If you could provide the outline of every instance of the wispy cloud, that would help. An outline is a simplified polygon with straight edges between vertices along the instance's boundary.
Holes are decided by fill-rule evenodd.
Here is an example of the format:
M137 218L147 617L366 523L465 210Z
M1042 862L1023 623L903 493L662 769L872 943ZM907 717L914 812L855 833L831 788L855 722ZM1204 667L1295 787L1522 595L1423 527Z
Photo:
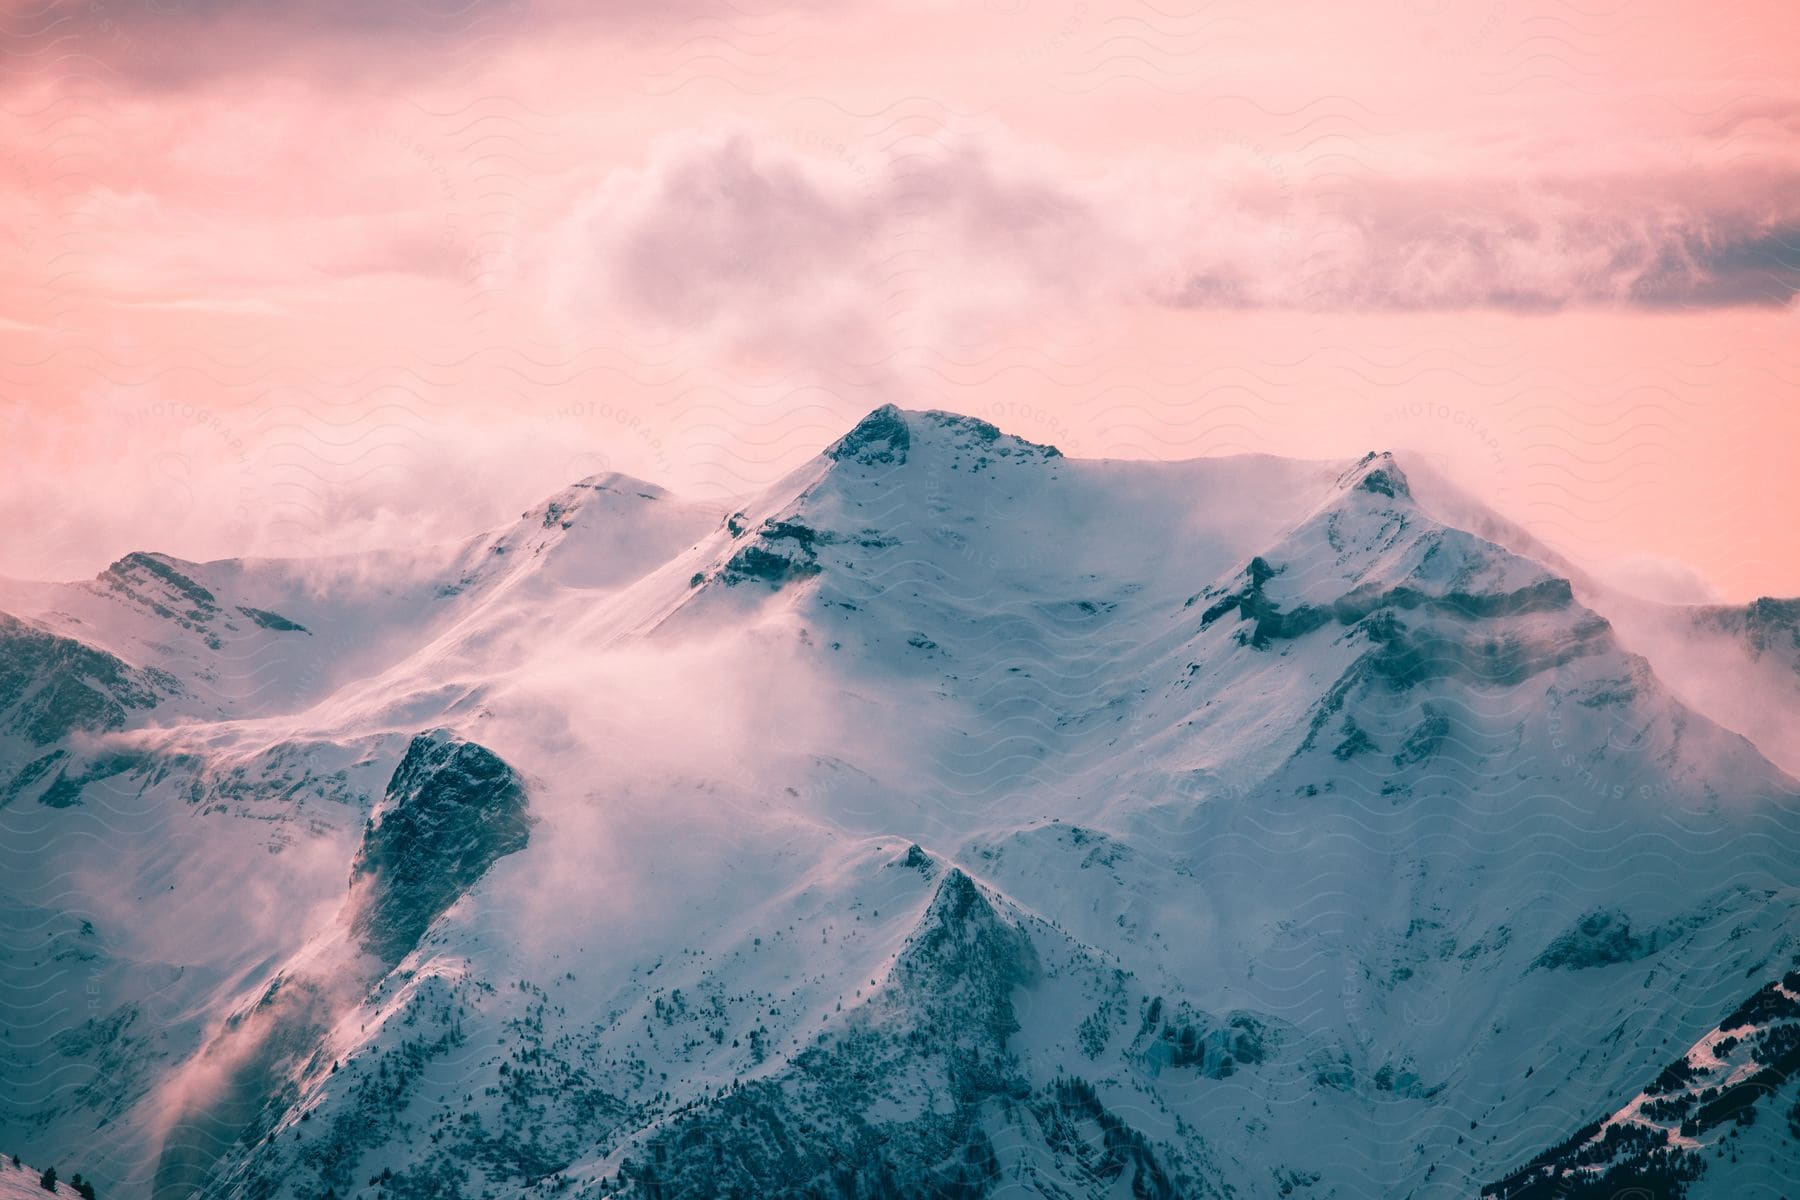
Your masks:
M1581 305L1647 308L1785 305L1800 288L1800 172L1754 166L1701 176L1618 173L1576 178L1363 178L1337 182L1329 196L1303 190L1280 220L1288 234L1269 255L1240 238L1192 250L1192 275L1168 300L1179 305L1398 309L1402 310L1491 308L1546 311Z
M711 0L626 0L463 0L442 4L425 2L365 3L358 0L278 0L268 3L240 3L235 0L180 0L170 3L55 1L9 5L0 34L9 62L0 84L86 78L153 92L178 90L224 78L271 73L302 74L324 81L363 78L402 79L470 64L519 41L569 28L626 34L718 8Z
M854 175L767 138L738 133L677 138L640 168L619 171L584 202L573 224L560 293L578 306L609 302L667 332L714 335L764 351L819 349L868 359L895 351L944 324L1032 318L1064 306L1130 303L1197 309L1552 311L1577 306L1649 309L1785 305L1800 288L1800 171L1760 164L1708 172L1614 171L1583 176L1362 175L1271 187L1259 163L1226 159L1161 169L1114 163L1084 170L999 133L947 141Z

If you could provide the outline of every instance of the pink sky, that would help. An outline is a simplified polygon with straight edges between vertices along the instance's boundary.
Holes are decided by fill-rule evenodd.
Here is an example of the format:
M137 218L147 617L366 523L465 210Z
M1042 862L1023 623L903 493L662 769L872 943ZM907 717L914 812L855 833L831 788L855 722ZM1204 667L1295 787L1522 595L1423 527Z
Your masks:
M11 470L0 476L0 574L78 576L135 547L194 557L319 551L457 535L508 516L578 476L615 468L704 496L746 490L787 471L879 402L959 409L1077 454L1161 458L1253 450L1321 457L1412 447L1578 558L1685 597L1800 593L1800 485L1791 461L1800 439L1800 10L1789 4L1523 4L1513 0L1171 5L991 0L986 4L460 3L455 5L36 3L5 3L0 81L0 368Z

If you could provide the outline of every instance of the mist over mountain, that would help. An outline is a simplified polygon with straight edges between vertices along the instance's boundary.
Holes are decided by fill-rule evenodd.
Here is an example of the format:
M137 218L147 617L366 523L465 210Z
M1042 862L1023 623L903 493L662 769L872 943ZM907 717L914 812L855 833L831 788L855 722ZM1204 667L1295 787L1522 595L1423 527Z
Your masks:
M616 473L576 481L504 527L454 545L326 559L190 562L143 551L80 583L0 583L0 1149L35 1165L75 1162L103 1195L164 1197L889 1196L1784 1196L1800 1172L1800 600L1674 607L1623 594L1568 563L1400 453L1321 462L1246 455L1168 463L1074 459L959 414L881 408L777 485L728 505L697 503Z

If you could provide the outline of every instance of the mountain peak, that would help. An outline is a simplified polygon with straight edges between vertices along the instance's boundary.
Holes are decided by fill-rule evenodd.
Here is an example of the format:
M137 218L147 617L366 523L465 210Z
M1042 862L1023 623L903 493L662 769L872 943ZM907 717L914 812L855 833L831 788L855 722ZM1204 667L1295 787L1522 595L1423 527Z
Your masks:
M1407 478L1390 451L1370 451L1339 478L1339 487L1344 490L1362 490L1391 499L1410 498L1411 492Z
M544 531L568 531L580 523L594 524L596 518L605 519L605 514L635 509L645 503L668 500L672 495L661 486L618 472L605 472L586 477L565 487L535 507L522 512L511 536L528 540L541 540Z
M661 486L621 472L607 471L585 477L570 485L569 491L585 490L637 495L646 499L661 499L669 496L668 491Z
M835 461L853 460L868 465L900 465L906 462L911 440L911 432L903 411L893 404L885 404L872 411L845 435L826 449L825 454Z
M971 416L940 410L904 410L890 403L871 411L850 432L826 449L826 456L837 462L851 461L870 466L897 466L905 464L917 443L927 443L956 452L978 450L995 457L1041 457L1046 460L1063 456L1055 446L1034 443L1006 433L989 422Z
M606 494L649 501L666 499L670 494L662 487L619 472L604 472L583 478L565 488L536 508L520 513L521 521L538 520L545 529L558 524L567 529L575 515L590 498L590 493Z

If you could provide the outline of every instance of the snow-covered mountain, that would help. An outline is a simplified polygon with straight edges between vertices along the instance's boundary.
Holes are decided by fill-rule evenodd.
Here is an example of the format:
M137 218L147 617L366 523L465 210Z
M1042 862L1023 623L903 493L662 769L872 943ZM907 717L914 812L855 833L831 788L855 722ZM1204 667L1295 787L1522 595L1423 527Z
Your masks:
M1795 602L1674 610L1614 595L1477 504L1390 454L1329 463L1246 456L1168 464L1072 460L967 417L881 408L787 480L735 505L693 504L619 475L582 480L505 528L457 546L338 560L199 563L135 553L84 584L0 584L0 1145L32 1162L77 1161L105 1196L1442 1196L1785 1195L1800 1176L1800 784L1794 777Z

